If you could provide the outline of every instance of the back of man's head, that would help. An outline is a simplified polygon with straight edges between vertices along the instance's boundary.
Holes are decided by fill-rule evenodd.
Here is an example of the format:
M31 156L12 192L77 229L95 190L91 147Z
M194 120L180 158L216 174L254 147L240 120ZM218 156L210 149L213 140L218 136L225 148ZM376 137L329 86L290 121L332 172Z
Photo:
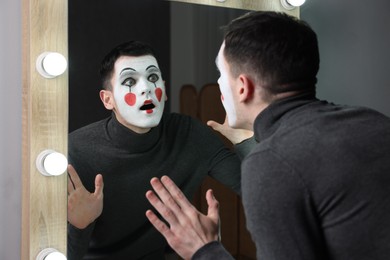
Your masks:
M224 55L230 66L233 75L237 76L241 73L246 73L250 75L271 94L276 94L290 91L310 89L315 89L316 77L319 67L319 54L317 38L315 33L308 24L296 18L283 13L269 12L259 12L250 12L234 20L224 28L225 34L224 38L225 44Z

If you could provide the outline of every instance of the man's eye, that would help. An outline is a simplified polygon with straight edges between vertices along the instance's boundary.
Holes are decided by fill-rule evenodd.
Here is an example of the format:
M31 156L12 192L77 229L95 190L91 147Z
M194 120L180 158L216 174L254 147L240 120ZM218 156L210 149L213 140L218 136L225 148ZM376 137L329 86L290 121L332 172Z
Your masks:
M149 81L153 83L157 82L159 80L159 76L156 74L151 74L148 78Z
M123 85L130 87L134 86L136 83L135 79L131 78L127 78L122 82L122 86Z

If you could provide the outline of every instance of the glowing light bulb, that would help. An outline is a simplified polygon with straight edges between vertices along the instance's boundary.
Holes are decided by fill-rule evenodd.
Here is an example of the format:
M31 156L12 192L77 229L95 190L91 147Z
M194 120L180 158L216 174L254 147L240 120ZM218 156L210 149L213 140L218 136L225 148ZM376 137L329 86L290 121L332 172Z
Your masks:
M305 2L305 0L281 0L281 2L282 6L286 9L291 10L304 4Z
M53 248L46 248L41 251L36 258L36 260L67 260L66 256L57 250Z
M39 172L46 176L58 176L62 174L66 171L68 163L67 159L64 155L53 150L43 150L38 156L36 160L36 165Z
M298 7L304 4L305 2L305 0L287 0L287 2L291 5L295 7Z
M67 62L65 58L62 54L55 52L44 52L37 58L36 63L36 68L37 70L43 77L48 78L53 78L58 76L64 73L67 67Z

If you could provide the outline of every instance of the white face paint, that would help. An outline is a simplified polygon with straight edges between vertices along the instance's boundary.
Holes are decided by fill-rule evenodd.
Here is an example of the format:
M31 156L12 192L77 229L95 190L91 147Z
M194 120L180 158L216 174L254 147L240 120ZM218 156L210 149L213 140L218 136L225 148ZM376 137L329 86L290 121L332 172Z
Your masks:
M224 44L223 44L220 49L216 60L216 64L220 73L220 78L219 76L218 82L221 93L221 97L222 103L226 112L228 120L229 127L235 127L237 124L237 114L234 100L233 93L231 89L232 85L230 72L223 54Z
M120 57L116 62L112 81L114 97L116 105L116 110L126 123L139 128L150 128L158 125L162 116L166 99L164 83L156 59L152 56L146 56L134 57L126 56Z

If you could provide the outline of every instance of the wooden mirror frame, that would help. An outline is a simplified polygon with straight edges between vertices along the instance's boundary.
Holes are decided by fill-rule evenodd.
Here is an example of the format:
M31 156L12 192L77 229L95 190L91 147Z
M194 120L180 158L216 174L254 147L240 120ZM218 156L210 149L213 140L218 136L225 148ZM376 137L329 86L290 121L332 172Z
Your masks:
M290 15L294 16L299 17L299 8L295 8L288 10L284 8L280 0L170 0L168 1L196 4L214 6L220 7L240 9L249 10L269 10L288 13Z
M35 260L40 251L46 248L54 248L66 255L67 213L67 173L54 177L48 177L43 175L37 170L35 161L40 152L49 148L67 156L68 114L68 76L67 72L55 78L49 79L43 77L37 72L35 63L38 56L42 53L48 51L59 52L68 59L68 0L22 0L22 30L23 34L22 41L22 91L23 106L22 111L22 225L21 250L21 259L28 259Z

